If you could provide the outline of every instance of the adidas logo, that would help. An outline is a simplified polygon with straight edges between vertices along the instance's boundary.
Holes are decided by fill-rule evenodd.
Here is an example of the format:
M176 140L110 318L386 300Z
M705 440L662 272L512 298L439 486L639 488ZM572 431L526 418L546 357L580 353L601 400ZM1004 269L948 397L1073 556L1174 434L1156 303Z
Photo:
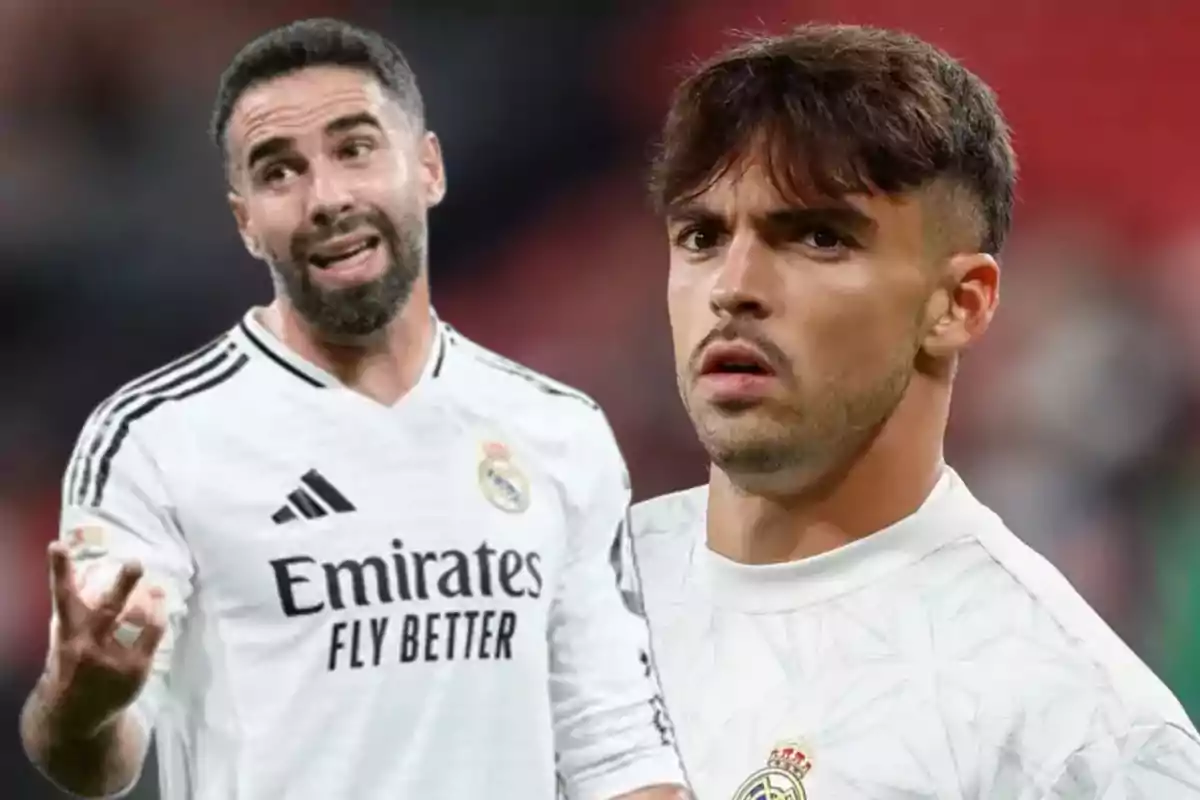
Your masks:
M301 477L302 486L289 494L286 503L273 514L271 518L276 524L283 524L297 519L298 515L310 520L326 516L330 513L344 513L356 511L356 507L316 470L312 469Z

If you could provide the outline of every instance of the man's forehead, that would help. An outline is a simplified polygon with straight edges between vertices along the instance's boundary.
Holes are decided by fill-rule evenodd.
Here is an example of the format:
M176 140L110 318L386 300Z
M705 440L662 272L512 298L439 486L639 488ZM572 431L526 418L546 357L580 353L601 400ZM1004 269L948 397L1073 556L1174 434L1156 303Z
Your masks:
M275 135L296 136L321 127L330 120L349 114L367 112L381 120L386 113L388 97L385 90L373 76L358 70L339 67L311 67L267 80L250 87L237 102L231 114L229 127L231 143L248 144L255 140Z
M840 197L832 197L814 188L805 188L783 191L767 173L755 164L742 169L732 168L676 208L686 215L698 213L730 218L739 217L762 217L792 211L844 209L870 217L876 197L868 194L847 194Z

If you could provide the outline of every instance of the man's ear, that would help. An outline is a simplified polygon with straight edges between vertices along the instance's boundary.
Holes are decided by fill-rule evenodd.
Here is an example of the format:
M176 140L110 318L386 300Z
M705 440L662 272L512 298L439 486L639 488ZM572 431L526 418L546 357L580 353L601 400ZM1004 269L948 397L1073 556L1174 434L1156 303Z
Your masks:
M941 284L931 297L926 309L926 332L921 349L929 356L936 359L947 359L958 355L966 350L984 334L993 319L999 300L1000 268L994 257L988 254L974 253L953 255L944 269Z
M229 205L235 219L238 232L246 249L253 258L260 260L265 260L265 254L251 223L246 202L244 198L234 190L230 189L227 195Z
M433 132L426 132L423 137L419 149L418 159L420 164L421 174L421 181L424 188L427 207L433 207L439 204L445 196L447 190L445 168L444 162L439 140Z

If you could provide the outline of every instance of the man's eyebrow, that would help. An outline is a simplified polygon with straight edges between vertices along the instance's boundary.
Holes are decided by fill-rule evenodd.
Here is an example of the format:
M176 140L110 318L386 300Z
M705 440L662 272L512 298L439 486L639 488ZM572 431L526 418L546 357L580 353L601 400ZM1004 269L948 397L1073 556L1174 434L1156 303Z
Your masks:
M856 231L869 231L876 227L875 221L868 215L849 204L831 204L807 207L780 207L758 215L759 221L773 227L801 227L824 224ZM664 216L669 224L694 223L720 223L725 219L722 215L698 203L683 203L666 209Z
M295 139L288 137L278 136L267 139L255 145L249 150L247 158L247 167L251 168L257 163L287 150L294 146ZM376 116L368 112L359 112L339 117L327 123L324 129L327 135L341 133L363 126L367 126L382 130L382 125Z
M697 203L684 203L668 207L664 213L666 220L673 223L690 222L713 222L721 220L721 215L704 206Z
M246 164L248 168L253 168L259 162L291 149L294 144L294 139L287 137L272 137L254 145L248 152Z
M328 123L325 127L326 134L342 133L355 128L363 126L373 127L382 132L383 126L375 115L369 112L364 111L339 117Z
M841 203L808 207L790 207L768 212L764 219L773 226L803 227L824 224L853 231L864 232L873 230L876 226L875 220L864 212L848 204Z

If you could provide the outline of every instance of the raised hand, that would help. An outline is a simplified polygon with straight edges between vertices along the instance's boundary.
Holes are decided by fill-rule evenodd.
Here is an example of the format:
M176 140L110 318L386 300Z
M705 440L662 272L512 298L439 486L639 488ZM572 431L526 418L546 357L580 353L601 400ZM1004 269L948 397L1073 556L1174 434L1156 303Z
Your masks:
M89 736L133 702L149 677L155 652L166 628L162 589L140 585L144 570L137 564L124 564L111 587L97 591L78 580L66 545L58 541L48 547L54 601L58 620L50 650L46 679L54 699L53 704L56 727L80 737Z

